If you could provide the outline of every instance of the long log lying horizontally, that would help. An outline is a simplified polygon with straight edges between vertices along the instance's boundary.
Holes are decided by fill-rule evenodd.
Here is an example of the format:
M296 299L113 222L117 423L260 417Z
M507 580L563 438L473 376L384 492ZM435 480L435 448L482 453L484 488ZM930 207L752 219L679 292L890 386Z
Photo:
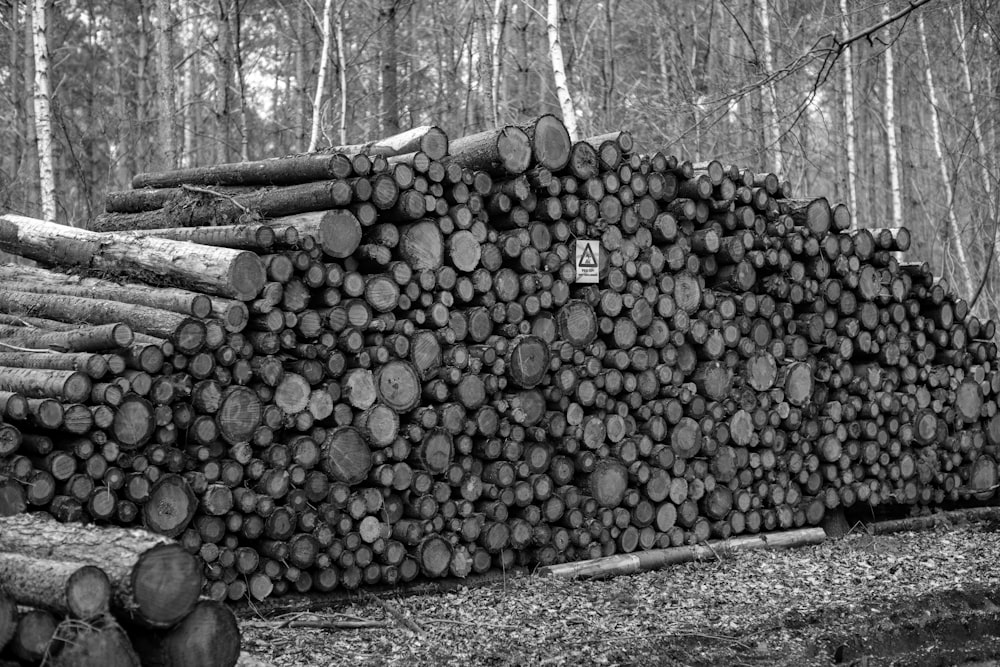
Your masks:
M256 297L265 282L264 270L258 257L251 253L154 238L138 238L130 236L98 233L16 215L0 215L0 248L38 261L86 268L125 276L131 272L148 279L159 277L187 288L246 301Z

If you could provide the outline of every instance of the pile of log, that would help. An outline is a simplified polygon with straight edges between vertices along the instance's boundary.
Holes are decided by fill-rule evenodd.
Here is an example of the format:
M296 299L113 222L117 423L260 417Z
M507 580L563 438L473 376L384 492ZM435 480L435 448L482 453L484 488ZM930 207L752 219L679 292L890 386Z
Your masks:
M233 666L240 654L240 636L233 611L218 601L201 598L201 564L175 541L142 529L101 528L57 521L40 512L0 519L0 660L5 664L47 664L56 667L136 667L140 665Z
M836 507L895 505L919 507L994 494L1000 433L995 326L971 316L968 305L925 264L904 262L908 231L858 228L847 208L820 197L794 197L789 182L717 161L694 163L661 153L639 154L625 131L573 143L558 118L543 118L449 141L433 127L381 142L279 159L137 175L130 191L109 194L105 213L86 231L10 215L0 216L0 247L46 266L0 268L0 415L0 511L48 510L60 520L137 525L175 539L203 561L207 596L219 600L404 582L419 577L464 576L497 567L550 564L810 525Z

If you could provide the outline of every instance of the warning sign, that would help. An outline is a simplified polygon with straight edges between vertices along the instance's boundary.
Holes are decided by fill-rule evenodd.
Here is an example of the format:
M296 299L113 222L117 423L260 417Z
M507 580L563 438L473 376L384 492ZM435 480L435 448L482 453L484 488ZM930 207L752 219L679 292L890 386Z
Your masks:
M576 271L576 283L589 283L594 284L598 283L599 271L600 246L598 240L577 240L576 247L575 267Z

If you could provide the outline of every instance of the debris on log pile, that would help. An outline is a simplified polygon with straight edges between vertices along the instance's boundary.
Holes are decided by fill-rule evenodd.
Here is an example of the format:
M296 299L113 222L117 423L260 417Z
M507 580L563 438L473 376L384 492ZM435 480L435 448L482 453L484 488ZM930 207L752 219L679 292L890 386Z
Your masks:
M57 522L45 513L32 513L0 518L0 656L15 663L79 666L197 665L206 667L234 665L239 657L241 639L233 612L216 601L198 600L202 589L201 563L175 541L150 531Z
M203 564L206 596L218 601L396 584L422 577L466 576L496 568L556 564L819 524L828 510L856 505L923 508L957 500L985 500L995 493L1000 426L994 322L980 320L927 265L904 262L908 231L857 228L845 206L796 193L777 177L714 161L696 164L660 153L640 154L626 131L573 143L556 117L446 141L435 128L318 154L135 176L135 190L111 194L93 233L8 215L0 216L0 247L47 265L39 269L4 268L0 299L1 514L48 509L58 520L140 525L177 541Z

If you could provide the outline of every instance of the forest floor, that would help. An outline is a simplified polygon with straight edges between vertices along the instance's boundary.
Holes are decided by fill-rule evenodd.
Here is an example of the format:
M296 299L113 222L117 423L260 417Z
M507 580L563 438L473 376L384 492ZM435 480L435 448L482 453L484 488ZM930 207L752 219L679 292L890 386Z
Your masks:
M712 562L690 563L658 571L600 580L572 581L514 573L482 586L404 596L363 595L337 602L285 603L238 610L245 654L274 667L337 665L861 665L997 665L1000 658L1000 522L976 521L940 525L929 531L872 536L862 528L815 546L786 550L744 552ZM295 627L303 622L330 626L326 628ZM352 624L372 625L367 628L345 628Z

